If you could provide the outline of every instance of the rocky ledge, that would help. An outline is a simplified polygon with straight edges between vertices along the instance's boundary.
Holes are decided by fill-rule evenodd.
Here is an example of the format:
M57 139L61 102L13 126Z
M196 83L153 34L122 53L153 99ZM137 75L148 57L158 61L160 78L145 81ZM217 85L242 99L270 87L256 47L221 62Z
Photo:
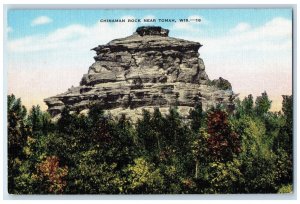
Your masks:
M44 100L48 107L49 113L54 117L59 117L62 110L65 106L69 106L71 110L80 113L87 112L92 104L98 103L110 114L117 117L124 114L130 119L135 120L141 116L143 108L151 112L155 107L160 109L162 113L166 113L170 106L177 106L179 111L183 117L187 117L190 111L196 104L201 102L205 109L220 103L229 108L233 108L233 101L235 96L228 81L222 78L211 81L206 74L203 60L199 56L198 50L202 45L199 43L171 37L168 36L169 30L160 27L152 26L147 27L140 27L130 36L123 38L113 40L105 45L100 45L92 49L96 51L95 62L90 66L87 74L84 74L78 87L73 87L64 93L48 98Z

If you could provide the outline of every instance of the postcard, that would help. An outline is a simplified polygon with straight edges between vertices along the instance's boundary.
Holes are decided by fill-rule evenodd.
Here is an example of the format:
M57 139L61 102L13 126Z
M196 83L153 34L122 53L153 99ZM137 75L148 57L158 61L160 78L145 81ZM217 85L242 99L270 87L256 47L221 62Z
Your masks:
M5 43L7 82L7 190L9 194L168 194L268 194L293 193L293 80L293 8L248 8L143 9L7 9Z

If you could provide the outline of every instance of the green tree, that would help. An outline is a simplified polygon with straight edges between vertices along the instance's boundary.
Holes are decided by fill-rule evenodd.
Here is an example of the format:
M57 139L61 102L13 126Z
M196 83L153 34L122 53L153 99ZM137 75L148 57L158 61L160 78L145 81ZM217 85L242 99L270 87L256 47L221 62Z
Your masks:
M242 100L242 106L243 104L245 114L250 115L253 113L254 103L252 94L251 94L244 98L243 102Z
M29 127L31 127L31 129L34 135L39 134L47 134L50 130L52 125L51 124L51 118L49 114L45 112L41 111L40 106L38 105L36 106L32 106L27 119Z
M164 129L165 122L166 122L164 117L162 115L159 109L155 107L153 115L150 121L150 124L153 131L154 137L156 140L157 154L160 155L161 151L165 144L165 139L163 134L162 133L163 127Z
M68 182L66 188L66 192L70 194L78 194L76 193L85 194L114 194L123 192L124 184L119 173L117 169L117 164L115 163L108 164L108 163L99 161L99 153L96 148L90 150L84 151L77 153L78 162L76 166L71 169L69 167L69 171L67 179Z
M159 144L158 140L158 136L155 132L151 125L151 115L149 111L145 110L143 110L143 118L138 120L137 125L137 129L138 141L141 146L142 146L145 153L151 156L152 158L156 156L158 151L158 144Z
M267 134L264 122L258 118L252 118L248 116L245 116L240 119L236 121L234 125L236 130L241 137L242 140L241 145L242 150L238 157L241 164L240 170L243 175L243 180L240 184L241 190L246 193L272 193L276 192L276 155L273 153L269 142L265 142L269 139Z
M199 177L199 171L204 170L206 165L208 161L207 157L208 155L208 140L209 136L207 132L206 132L204 128L201 128L194 141L192 144L192 151L195 162L195 178L198 179ZM204 176L205 172L201 172L200 176Z
M137 143L137 137L136 132L130 121L126 119L124 115L120 118L120 119L113 124L111 130L112 142L109 149L106 153L111 155L111 162L117 164L117 168L120 169L129 164L133 163L133 159L139 155L141 154L141 150Z
M8 96L7 100L8 102L8 108L7 112L8 114L7 118L8 132L8 193L15 193L16 186L15 177L20 174L19 167L25 157L24 152L23 154L23 149L26 143L29 132L29 127L25 124L26 116L26 112L27 114L26 108L22 105L20 97L17 99L13 94Z
M209 174L208 176L208 180L210 184L210 189L207 191L210 193L235 193L239 192L239 184L243 177L242 173L240 171L240 161L236 159L231 160L233 161L221 162L213 162L209 163L209 166L208 170Z
M133 165L129 165L127 169L126 168L126 173L128 176L128 180L129 184L128 186L127 193L163 193L161 190L163 186L163 179L159 169L155 168L154 164L148 162L143 158L138 158L134 160L134 164Z
M267 94L266 91L262 93L260 97L259 95L256 99L255 103L255 107L254 109L257 115L257 116L262 117L270 110L272 101L270 100L269 99Z
M276 148L274 149L278 149L281 148L287 152L288 152L289 155L292 155L293 135L293 101L292 96L283 96L282 109L284 121L284 125L280 128L280 131L276 140L274 143Z
M22 155L22 150L26 141L29 130L28 126L26 126L25 122L27 110L26 109L22 104L20 98L16 99L14 95L9 95L8 98L8 130L8 154L9 158L13 160L13 159Z
M191 128L194 132L198 132L202 124L204 116L203 115L202 104L201 102L197 104L194 109L190 111L191 124Z
M278 185L283 185L292 184L293 178L293 100L292 95L290 96L283 96L282 108L284 124L279 127L280 128L278 132L277 137L275 137L273 145L273 150L277 155L277 173Z
M70 113L70 107L66 106L62 111L61 116L57 122L57 130L64 133L68 134L72 133L72 131L76 129L75 121L76 119L75 115Z
M173 148L178 145L180 134L180 130L182 126L180 118L180 116L177 109L173 107L172 106L169 110L169 113L166 117L166 122L163 134L164 134L166 142L166 145L171 147Z
M182 182L178 182L178 181L182 181L182 178L175 165L173 164L169 164L161 163L159 166L159 168L161 175L163 179L163 186L161 186L162 192L166 194L172 193L174 194L178 194L183 193L182 190Z
M187 123L185 124L181 118L176 108L170 108L169 113L166 117L166 121L163 129L162 130L162 135L164 135L166 143L166 148L164 149L168 152L167 154L170 162L168 163L174 165L181 176L184 177L188 176L189 170L194 168L194 161L192 152L191 148L191 144L193 140L194 135Z

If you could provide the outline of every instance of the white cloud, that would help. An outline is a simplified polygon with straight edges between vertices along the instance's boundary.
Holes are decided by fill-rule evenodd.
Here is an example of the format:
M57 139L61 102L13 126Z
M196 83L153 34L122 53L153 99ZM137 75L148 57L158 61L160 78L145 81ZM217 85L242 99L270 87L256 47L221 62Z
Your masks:
M292 42L292 24L291 20L286 19L279 17L271 20L263 25L258 27L248 28L245 23L239 24L244 26L237 26L232 29L226 34L220 37L208 38L200 38L202 39L193 38L196 40L200 40L204 44L207 51L215 53L220 52L232 52L236 51L239 52L254 51L261 52L265 51L276 52L280 51L291 50ZM239 27L240 31L243 30L243 32L232 32L232 30L237 30L236 27Z
M221 76L227 79L232 83L233 89L236 93L240 93L242 97L251 93L258 97L265 89L274 103L273 109L279 110L281 101L280 96L284 94L291 94L292 90L292 21L281 17L277 17L260 26L249 26L244 22L235 26L222 36L216 37L205 37L201 36L197 37L179 36L182 38L199 42L204 45L200 49L200 56L205 61L207 75L212 79L217 78Z
M240 22L237 26L230 30L231 33L242 32L249 30L251 27L251 25L247 23L243 22L241 24Z
M91 26L85 26L76 24L57 29L46 35L38 35L30 36L8 41L8 49L9 53L8 57L9 71L8 81L9 93L14 93L20 97L22 97L23 103L29 107L34 104L40 104L43 108L47 108L42 100L47 97L52 96L65 91L73 85L77 86L83 74L87 73L89 66L94 62L93 57L96 53L90 49L100 44L105 44L114 39L130 35L134 32L137 23L102 23L98 22ZM124 16L123 19L135 18L131 16Z
M186 18L190 21L188 22L180 22L178 19L176 23L175 22L172 29L178 30L182 30L190 32L193 32L198 30L204 25L208 25L209 23L209 21L203 17L198 15L193 15ZM200 22L197 22L196 19L200 19Z
M42 51L49 50L61 51L67 49L82 50L85 52L89 50L93 47L100 44L104 44L115 38L123 37L127 35L132 34L137 23L104 23L98 22L90 27L85 26L77 24L70 25L66 27L58 29L52 32L47 35L37 35L25 37L19 39L13 40L8 42L9 51L13 53ZM123 19L134 18L131 16L124 16Z
M46 16L41 16L36 18L31 22L31 26L35 26L47 24L51 23L53 20L50 18Z
M177 22L175 23L174 24L173 29L178 30L183 30L190 31L195 29L196 28L192 28L194 27L189 24L191 23L185 22Z

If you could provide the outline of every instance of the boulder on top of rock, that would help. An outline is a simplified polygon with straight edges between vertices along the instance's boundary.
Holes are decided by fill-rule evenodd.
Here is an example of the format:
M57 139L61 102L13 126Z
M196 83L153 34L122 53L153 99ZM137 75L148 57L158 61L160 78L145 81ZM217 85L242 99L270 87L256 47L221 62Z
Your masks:
M141 36L150 35L157 35L165 37L167 37L169 33L169 30L167 29L162 28L159 26L143 26L138 28L137 28L136 32Z

